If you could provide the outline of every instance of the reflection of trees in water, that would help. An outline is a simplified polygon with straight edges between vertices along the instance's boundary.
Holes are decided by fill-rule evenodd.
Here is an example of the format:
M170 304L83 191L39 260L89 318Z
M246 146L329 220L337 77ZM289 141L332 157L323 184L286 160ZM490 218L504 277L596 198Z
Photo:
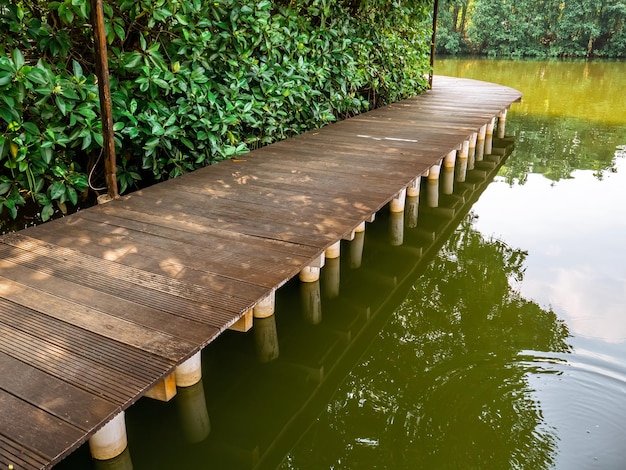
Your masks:
M380 468L384 469L423 468L451 469L466 468L550 468L556 452L556 436L542 427L542 411L533 400L527 377L533 370L522 362L520 353L525 350L567 352L568 329L555 313L521 297L515 285L523 279L526 253L495 239L485 239L473 229L471 214L452 236L413 287L362 361L347 378L324 414L284 464L282 468Z
M509 132L516 132L516 150L499 172L511 184L516 181L523 185L526 181L529 173L538 173L553 181L571 178L574 170L590 170L600 180L606 172L614 172L616 160L621 154L615 149L624 143L626 129L622 129L620 142L620 129L600 124L594 125L578 118L557 118L522 116L517 116L515 120L515 129L509 127Z

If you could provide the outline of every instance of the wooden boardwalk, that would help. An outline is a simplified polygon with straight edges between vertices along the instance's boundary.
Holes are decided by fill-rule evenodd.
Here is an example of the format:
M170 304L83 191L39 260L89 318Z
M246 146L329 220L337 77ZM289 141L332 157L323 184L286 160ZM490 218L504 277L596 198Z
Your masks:
M49 468L78 447L114 416L125 410L184 361L207 345L260 301L322 255L327 248L350 233L388 203L399 192L522 96L518 91L489 83L436 76L433 89L423 95L298 136L129 195L113 202L0 238L0 468Z

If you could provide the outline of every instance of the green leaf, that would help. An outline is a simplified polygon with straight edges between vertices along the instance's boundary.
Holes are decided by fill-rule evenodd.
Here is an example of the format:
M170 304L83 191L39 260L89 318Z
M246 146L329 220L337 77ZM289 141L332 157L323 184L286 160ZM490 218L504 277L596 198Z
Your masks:
M16 110L5 107L0 107L0 116L7 124L11 124L11 123L20 119L19 115Z
M55 97L55 102L57 106L63 115L65 116L67 112L66 104L64 100L58 96Z
M4 182L0 183L0 195L3 195L7 193L12 187L12 183L8 182Z
M8 154L10 143L9 139L6 139L4 136L0 135L0 160L4 158L6 154Z
M97 118L97 114L91 109L83 104L78 108L75 111L87 118L92 120L96 118Z
M72 63L73 69L73 73L75 77L82 78L83 76L83 70L80 64L75 60L73 60Z
M160 138L159 140L158 136L147 141L144 147L144 149L148 150L153 149L159 144Z
M83 150L87 149L90 145L92 141L92 136L91 132L88 132L84 135L83 140L83 144L82 142L81 150Z
M124 68L128 69L132 69L138 67L142 62L142 56L138 51L137 53L136 51L129 54L125 54L123 62Z
M51 203L45 205L42 210L41 213L41 217L44 222L50 219L50 218L54 213L54 209Z
M0 72L0 86L2 86L6 85L12 81L13 79L13 74L9 72Z
M62 95L65 97L75 100L79 100L80 98L78 94L72 89L68 87L64 87L62 91Z
M14 49L12 52L12 56L15 67L17 70L21 69L24 65L25 61L21 51L18 49Z
M51 146L45 147L41 146L40 149L40 153L44 161L48 166L51 162L53 157L53 152Z
M98 132L95 132L91 134L93 139L100 147L103 147L103 137L102 133Z
M75 189L71 187L67 187L66 192L67 199L74 205L76 205L78 201L78 197L77 193Z
M50 199L46 194L42 193L35 193L33 197L37 202L39 205L44 206L51 204L51 200Z
M59 199L66 194L66 187L64 183L59 181L56 181L51 185L49 189L50 197L52 200Z
M35 67L29 70L25 75L29 81L35 83L39 85L44 85L48 84L48 80L46 75L43 70Z
M17 216L17 210L16 205L14 200L9 199L5 199L4 202L4 206L7 208L12 219L15 219Z
M24 122L22 125L26 132L32 135L39 135L40 133L39 129L38 128L34 123L30 122Z

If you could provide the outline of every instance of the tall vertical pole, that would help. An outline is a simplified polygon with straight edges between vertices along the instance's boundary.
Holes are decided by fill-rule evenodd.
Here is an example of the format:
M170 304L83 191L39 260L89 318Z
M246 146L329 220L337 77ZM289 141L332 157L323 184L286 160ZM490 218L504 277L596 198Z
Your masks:
M118 193L116 175L116 160L114 138L111 97L106 38L104 28L104 17L102 0L91 0L91 13L94 41L96 72L98 83L101 112L105 169L105 177L108 196L111 200L119 197Z
M433 20L431 46L430 67L431 69L429 77L429 88L432 88L433 80L434 67L436 44L436 30L437 26L438 6L438 0L434 0L433 11Z

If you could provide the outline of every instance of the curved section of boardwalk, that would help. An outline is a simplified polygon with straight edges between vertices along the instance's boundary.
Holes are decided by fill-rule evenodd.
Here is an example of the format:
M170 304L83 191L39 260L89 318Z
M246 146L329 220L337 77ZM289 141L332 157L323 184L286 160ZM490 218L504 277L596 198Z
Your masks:
M210 343L264 297L296 275L327 249L381 209L399 192L522 96L518 91L495 84L436 76L432 90L422 95L258 150L234 160L226 161L74 215L0 238L0 399L0 468L48 468L78 447L109 420L136 401L180 363Z

